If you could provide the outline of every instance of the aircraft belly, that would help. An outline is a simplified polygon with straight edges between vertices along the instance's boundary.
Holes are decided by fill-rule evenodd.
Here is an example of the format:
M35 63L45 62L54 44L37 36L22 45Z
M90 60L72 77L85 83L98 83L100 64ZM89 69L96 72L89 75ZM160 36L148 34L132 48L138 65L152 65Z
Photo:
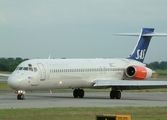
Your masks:
M80 87L78 86L83 87L84 87L85 81L84 81L82 76L76 75L61 75L58 81L58 83L56 87L57 89L57 87L60 88L69 88Z

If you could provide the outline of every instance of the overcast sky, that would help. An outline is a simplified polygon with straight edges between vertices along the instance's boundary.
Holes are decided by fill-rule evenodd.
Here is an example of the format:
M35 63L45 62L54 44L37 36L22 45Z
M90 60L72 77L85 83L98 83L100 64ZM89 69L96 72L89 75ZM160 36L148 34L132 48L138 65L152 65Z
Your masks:
M137 37L130 37L114 36L113 33L139 32L144 27L154 27L156 32L167 32L167 1L165 0L156 1L150 0L0 0L0 57L7 57L36 58L47 58L50 54L52 58L60 58L64 57L69 58L124 58L131 54L138 39ZM167 61L167 37L154 37L151 42L144 62L148 63L156 61Z

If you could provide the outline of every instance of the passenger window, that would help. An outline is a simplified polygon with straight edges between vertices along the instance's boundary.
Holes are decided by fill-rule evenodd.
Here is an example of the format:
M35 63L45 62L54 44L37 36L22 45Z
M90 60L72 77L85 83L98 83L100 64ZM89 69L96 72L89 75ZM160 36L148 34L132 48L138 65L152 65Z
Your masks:
M28 70L28 67L24 67L23 70Z

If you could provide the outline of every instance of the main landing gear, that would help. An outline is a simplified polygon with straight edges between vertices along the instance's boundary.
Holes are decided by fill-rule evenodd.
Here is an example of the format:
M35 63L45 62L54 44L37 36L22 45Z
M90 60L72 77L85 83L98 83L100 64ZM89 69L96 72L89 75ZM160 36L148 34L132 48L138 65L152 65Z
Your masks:
M77 88L79 89L74 89L73 94L74 98L83 98L84 96L84 90L82 89ZM111 90L110 93L110 98L112 99L116 99L114 98L119 99L121 98L121 91L115 90Z
M15 92L17 95L17 99L20 100L24 100L26 98L24 97L25 91L21 90L16 90Z
M116 90L111 90L110 93L110 98L112 99L116 99L114 98L119 99L121 98L121 92Z
M82 98L84 97L84 90L82 89L74 89L73 94L74 98L79 98L77 97Z

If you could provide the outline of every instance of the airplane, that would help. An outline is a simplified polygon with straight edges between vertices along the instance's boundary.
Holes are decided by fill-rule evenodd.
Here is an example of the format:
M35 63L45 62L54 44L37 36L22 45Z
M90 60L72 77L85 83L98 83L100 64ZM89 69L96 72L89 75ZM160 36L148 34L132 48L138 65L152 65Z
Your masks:
M144 80L150 78L154 72L154 71L147 67L143 62L145 58L146 54L150 41L153 36L167 36L167 34L163 33L154 33L154 28L142 28L140 33L123 33L117 35L134 36L139 36L137 43L132 53L129 57L125 58L103 59L51 59L50 57L47 59L33 59L22 62L18 66L9 77L7 81L8 85L13 89L14 89L18 100L25 100L25 91L41 90L62 89L73 89L73 98L84 98L84 93L85 95L84 88L98 89L102 89L111 88L109 95L111 99L121 99L121 91L126 90L133 90L158 88L162 88L167 87L167 81L150 81Z

